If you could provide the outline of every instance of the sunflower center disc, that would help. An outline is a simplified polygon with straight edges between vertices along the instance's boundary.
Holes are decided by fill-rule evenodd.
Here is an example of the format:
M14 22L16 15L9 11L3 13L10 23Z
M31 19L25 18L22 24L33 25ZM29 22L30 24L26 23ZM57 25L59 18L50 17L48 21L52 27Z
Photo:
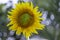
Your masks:
M25 13L21 15L20 18L20 23L21 27L25 28L29 26L33 23L33 18L30 14L26 13Z

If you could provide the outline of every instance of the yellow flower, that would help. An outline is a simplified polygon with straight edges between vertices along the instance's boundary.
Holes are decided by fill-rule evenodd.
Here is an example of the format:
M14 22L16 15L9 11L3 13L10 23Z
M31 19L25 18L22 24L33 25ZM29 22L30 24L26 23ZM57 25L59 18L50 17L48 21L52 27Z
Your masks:
M44 18L41 18L42 14L42 13L38 11L38 7L36 6L37 7L33 7L32 1L31 3L27 2L22 3L24 2L16 4L15 8L13 9L11 9L13 10L8 13L11 15L8 15L9 20L10 18L10 23L6 26L10 26L9 29L9 30L16 31L16 34L19 35L20 33L24 33L23 34L26 38L30 37L32 33L34 33L38 34L36 30L36 29L43 30L44 26L45 25L41 24L41 20Z

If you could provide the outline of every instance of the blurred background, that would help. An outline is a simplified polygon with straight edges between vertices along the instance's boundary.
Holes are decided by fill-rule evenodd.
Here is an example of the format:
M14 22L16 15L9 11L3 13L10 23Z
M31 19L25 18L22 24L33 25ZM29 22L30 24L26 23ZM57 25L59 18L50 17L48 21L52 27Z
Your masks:
M37 30L39 34L38 35L34 34L28 39L31 40L60 40L60 0L0 0L0 40L25 40L25 37L22 35L16 35L14 31L9 31L7 26L6 26L8 22L9 19L7 18L7 14L9 10L10 12L11 8L14 8L14 4L16 4L16 3L24 1L24 2L28 1L31 2L32 1L35 7L36 5L39 6L39 12L40 10L43 14L43 16L41 16L45 19L41 22L46 25L44 30L40 31L41 30Z

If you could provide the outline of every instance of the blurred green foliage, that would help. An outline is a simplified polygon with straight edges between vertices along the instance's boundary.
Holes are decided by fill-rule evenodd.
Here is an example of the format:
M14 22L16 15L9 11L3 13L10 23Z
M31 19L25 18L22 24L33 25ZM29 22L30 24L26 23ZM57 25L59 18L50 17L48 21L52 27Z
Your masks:
M0 4L0 31L3 31L1 32L6 31L7 27L6 26L7 21L6 18L7 20L6 13L3 12L3 7L6 5L4 4Z
M60 6L59 5L60 0L33 0L33 2L34 4L39 6L39 8L43 8L45 11L48 11L47 19L50 19L51 13L53 14L55 19L52 22L49 26L46 26L46 28L43 31L39 32L40 34L38 35L43 36L44 38L47 38L48 40L60 40L59 36L60 37L60 27L59 27L60 26L60 12L58 12L58 10ZM58 28L56 25L59 24ZM56 21L56 24L55 24ZM54 24L55 24L55 25ZM57 34L58 33L58 34Z

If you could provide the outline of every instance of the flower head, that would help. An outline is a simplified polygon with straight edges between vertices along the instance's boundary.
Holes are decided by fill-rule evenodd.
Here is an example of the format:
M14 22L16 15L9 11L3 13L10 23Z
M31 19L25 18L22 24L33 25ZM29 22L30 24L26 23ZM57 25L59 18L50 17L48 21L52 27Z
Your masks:
M13 8L11 12L9 12L10 15L8 15L9 20L10 19L10 23L7 26L10 26L9 28L9 30L13 30L13 31L16 31L16 34L18 34L19 35L20 33L23 33L24 36L27 38L28 37L31 36L32 33L36 33L37 34L37 32L36 29L43 30L44 26L43 24L41 24L41 20L44 18L41 18L42 15L42 13L38 11L38 7L37 6L36 7L33 7L33 5L32 2L30 3L29 2L25 2L23 3L24 2L16 4L16 7L14 9ZM11 25L11 26L10 25Z

